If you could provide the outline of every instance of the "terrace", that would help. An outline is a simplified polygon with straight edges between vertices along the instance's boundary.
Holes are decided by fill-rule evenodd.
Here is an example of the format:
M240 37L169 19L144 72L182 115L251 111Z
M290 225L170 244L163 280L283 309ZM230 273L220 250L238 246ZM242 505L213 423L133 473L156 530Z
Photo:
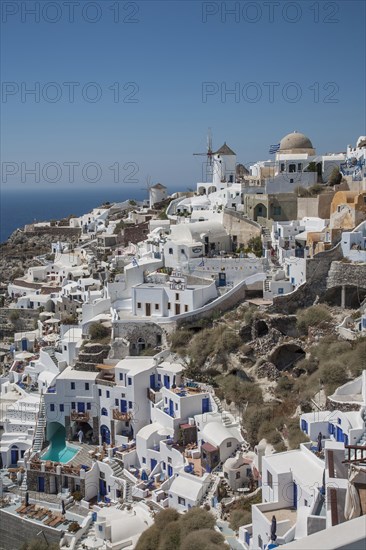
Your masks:
M102 385L106 386L110 386L110 387L115 385L115 378L114 365L98 364L97 363L96 368L100 370L100 372L97 376L96 379L96 383Z

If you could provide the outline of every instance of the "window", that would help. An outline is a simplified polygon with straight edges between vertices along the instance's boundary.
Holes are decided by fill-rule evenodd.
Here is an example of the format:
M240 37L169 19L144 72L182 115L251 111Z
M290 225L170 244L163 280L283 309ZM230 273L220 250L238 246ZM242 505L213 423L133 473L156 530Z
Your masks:
M283 172L285 171L285 164L283 163L281 163L280 167L280 171Z
M89 403L91 402L87 403L87 410L91 410L91 403Z
M180 295L179 297L179 293L175 293L175 300L178 301L179 301Z
M104 406L101 410L101 415L104 416L108 416L108 412L106 408Z
M173 254L173 248L169 248L169 254Z
M280 206L275 206L273 209L273 214L276 215L281 215L281 213L282 211Z
M146 458L144 457L142 457L142 463L146 464Z
M178 504L185 506L185 499L181 497L178 497Z
M175 410L178 410L178 405L179 404L175 403Z
M123 379L123 373L119 373L119 380L122 381Z
M188 312L188 305L185 305L184 307L184 311L187 312Z
M90 383L85 383L85 390L89 390L89 386L90 388L89 384Z
M55 405L54 404L50 404L50 410L52 413L55 409Z
M282 288L278 288L278 295L283 295L284 293L284 289Z
M102 525L98 525L98 528L101 533L103 530L103 526Z
M129 409L132 409L133 408L133 404L132 401L129 401L128 404Z
M106 397L109 398L110 396L110 392L108 389L106 392Z
M236 473L236 479L240 479L241 475L240 477L240 471L239 471L237 472Z
M168 310L172 309L171 308L171 304L169 301L167 305Z
M128 377L128 385L132 385L132 378Z
M64 345L64 351L67 351L67 347L68 346Z
M273 477L271 473L267 469L267 485L271 488L273 488Z
M298 163L297 167L297 171L300 172L302 171L302 163Z
M75 382L71 382L71 390L75 390Z
M230 448L232 446L232 442L230 441L228 442L227 443L227 448Z
M164 461L162 464L163 470L167 469L166 468L166 464Z
M167 461L168 459L168 463L170 463L171 465L172 461L171 457L168 457Z
M76 409L76 405L75 402L72 402L71 405L72 410L75 410Z
M159 310L159 304L155 304L155 310Z
M119 404L117 397L115 400L115 406L118 406Z
M141 309L141 302L138 302L137 304L137 308L140 309Z
M293 173L296 172L296 165L294 164L290 164L289 167L289 173Z
M102 390L100 389L98 389L98 394L100 398L102 395Z
M59 407L60 412L64 412L64 404L60 404Z
M181 249L181 254L185 254L185 250L183 249Z

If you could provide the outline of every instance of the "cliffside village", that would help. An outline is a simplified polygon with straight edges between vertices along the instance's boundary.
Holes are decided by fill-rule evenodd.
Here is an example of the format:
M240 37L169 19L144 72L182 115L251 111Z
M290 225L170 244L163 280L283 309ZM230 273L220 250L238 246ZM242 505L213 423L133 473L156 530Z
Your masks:
M170 507L184 513L196 505L209 508L232 548L251 550L270 548L325 548L330 538L342 541L342 548L355 548L365 535L366 493L366 373L339 388L320 405L313 403L311 412L299 412L298 423L308 440L297 449L278 452L263 438L253 447L248 443L241 413L218 397L213 386L186 376L186 362L169 348L173 332L219 316L248 301L261 312L268 308L287 315L327 298L345 311L336 330L340 339L353 341L366 335L366 136L345 151L318 155L309 137L293 131L273 147L274 159L243 166L227 143L203 157L204 176L194 191L172 193L161 183L150 186L148 201L105 204L79 217L71 217L66 222L43 222L24 227L24 235L56 235L48 254L35 256L32 268L9 282L4 290L2 311L15 323L23 319L12 336L4 336L0 344L2 375L0 512L14 531L19 521L28 538L42 531L47 541L59 543L60 548L134 548L141 533L154 523L154 513ZM252 522L230 532L219 495L221 485L226 487L225 503L261 491L262 502L252 505ZM348 308L360 311L357 317L347 314Z

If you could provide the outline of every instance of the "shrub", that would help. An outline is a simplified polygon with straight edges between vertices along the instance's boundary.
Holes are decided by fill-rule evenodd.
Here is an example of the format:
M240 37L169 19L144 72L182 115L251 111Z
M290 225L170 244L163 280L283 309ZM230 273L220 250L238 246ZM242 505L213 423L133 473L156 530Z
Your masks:
M82 493L79 491L75 491L72 493L72 497L73 497L75 501L81 501L83 497Z
M155 523L144 532L143 532L139 538L136 546L136 550L156 550L159 546L160 535L162 531Z
M338 167L335 167L332 171L330 177L329 175L328 184L330 186L332 186L340 184L342 180L342 176L340 172Z
M322 380L325 385L328 394L332 393L337 387L344 384L348 381L348 377L345 363L339 359L337 360L330 360L321 367L320 371L320 375Z
M162 530L159 543L158 550L176 550L180 547L181 535L181 531L180 526L178 521L171 521L166 525L162 525L161 528Z
M72 521L68 527L68 531L72 533L73 533L77 532L80 528L80 526L78 522L77 521Z
M204 550L227 550L227 545L225 544L225 540L222 534L212 529L202 529L191 533L193 532L189 532L184 539L181 545L181 550L191 550L195 549Z
M186 329L177 329L170 337L170 347L172 351L177 352L181 351L185 354L187 352L186 348L190 341L192 337L192 332Z
M180 523L182 536L189 532L201 529L213 529L215 524L215 519L213 515L202 508L194 507L189 510L186 514L181 517L179 521Z
M299 310L297 313L297 324L298 330L304 334L306 334L309 328L310 327L317 326L324 322L330 322L331 316L328 310L325 306L321 305L315 305L317 306L312 306L304 310Z
M256 236L258 237L253 237L248 240L247 246L249 251L254 253L257 257L262 257L263 250L263 246L261 236Z
M243 510L239 509L234 509L230 514L230 521L229 525L232 530L234 531L238 531L239 527L251 523L252 519L250 511Z
M92 341L99 340L107 338L110 334L110 330L106 327L99 323L95 322L90 325L89 330L89 334Z
M295 385L293 380L287 376L283 375L278 379L277 384L276 393L280 396L286 396L290 394L293 390Z
M154 519L155 523L160 529L164 529L166 526L168 524L179 519L179 513L173 508L169 508L167 509L162 511L157 514Z

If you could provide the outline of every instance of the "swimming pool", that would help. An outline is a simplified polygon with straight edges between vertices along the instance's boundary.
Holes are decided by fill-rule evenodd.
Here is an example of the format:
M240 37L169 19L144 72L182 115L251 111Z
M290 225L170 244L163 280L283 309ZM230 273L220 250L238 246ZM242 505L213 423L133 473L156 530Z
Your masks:
M76 455L79 450L78 448L69 446L66 444L65 437L65 431L64 427L60 426L53 435L51 439L51 443L48 449L45 454L41 456L41 460L49 460L55 462L67 463Z

